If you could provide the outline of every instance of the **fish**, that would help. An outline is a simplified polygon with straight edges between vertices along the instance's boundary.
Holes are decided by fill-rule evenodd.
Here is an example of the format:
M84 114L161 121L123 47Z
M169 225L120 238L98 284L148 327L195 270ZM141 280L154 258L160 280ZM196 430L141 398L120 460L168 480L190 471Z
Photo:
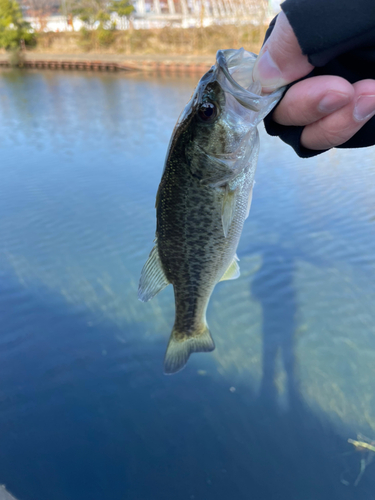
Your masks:
M191 98L181 114L173 131L167 152L164 168L155 203L157 223L154 246L141 272L138 293L139 300L147 302L168 285L173 284L175 301L175 321L164 358L164 373L173 374L183 369L192 353L212 351L216 348L206 320L206 312L211 295L218 282L239 278L240 270L236 253L245 220L249 215L259 148L259 137L257 126L279 101L283 94L282 88L268 95L261 95L261 84L252 81L252 71L257 55L243 50L228 49L217 51L216 63L200 80Z

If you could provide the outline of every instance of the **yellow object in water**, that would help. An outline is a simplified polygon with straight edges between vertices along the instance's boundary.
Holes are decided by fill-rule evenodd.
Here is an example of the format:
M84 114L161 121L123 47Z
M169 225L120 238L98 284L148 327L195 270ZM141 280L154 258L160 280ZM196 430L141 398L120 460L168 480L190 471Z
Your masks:
M367 441L362 441L358 440L348 439L348 443L351 443L357 449L355 450L361 452L365 452L367 451L375 453L375 441L365 442Z
M365 471L367 466L371 464L374 458L375 454L375 441L372 441L360 434L356 436L358 440L348 439L348 442L354 445L356 451L366 454L361 458L360 465L360 471L355 482L354 481L354 486L357 486Z

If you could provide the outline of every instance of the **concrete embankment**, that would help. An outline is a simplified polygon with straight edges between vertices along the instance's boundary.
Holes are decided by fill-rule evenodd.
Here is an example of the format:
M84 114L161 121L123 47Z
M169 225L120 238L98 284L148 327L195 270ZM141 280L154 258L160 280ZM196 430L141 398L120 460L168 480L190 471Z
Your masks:
M137 71L161 73L182 73L201 74L207 71L215 61L215 55L210 56L154 55L134 56L99 54L46 54L29 52L25 52L22 61L22 67L27 68L78 70L117 71ZM8 54L0 54L0 67L9 67L10 65Z

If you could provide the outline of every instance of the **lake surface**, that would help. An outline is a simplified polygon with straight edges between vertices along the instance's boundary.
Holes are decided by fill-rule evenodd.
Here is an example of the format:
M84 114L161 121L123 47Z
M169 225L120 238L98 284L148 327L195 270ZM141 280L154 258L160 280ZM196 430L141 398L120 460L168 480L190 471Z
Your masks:
M4 71L0 75L0 481L19 500L317 500L375 500L375 462L367 468L355 487L361 460L367 458L346 441L361 432L370 440L375 440L375 149L333 151L309 160L298 159L290 148L261 131L261 149L251 212L238 249L242 277L217 285L208 308L208 322L217 347L213 353L192 355L185 370L169 378L163 374L162 363L174 316L172 286L145 305L136 299L140 271L152 247L155 229L154 202L169 138L175 122L196 83L195 79L76 73Z

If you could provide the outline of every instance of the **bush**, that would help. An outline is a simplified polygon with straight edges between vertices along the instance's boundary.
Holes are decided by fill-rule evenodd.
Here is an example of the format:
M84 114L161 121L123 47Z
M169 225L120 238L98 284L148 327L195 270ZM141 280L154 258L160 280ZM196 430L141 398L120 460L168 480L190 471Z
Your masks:
M214 62L217 49L242 47L257 53L260 49L267 26L238 25L211 26L204 28L197 28L183 29L167 27L161 29L127 30L117 30L108 23L100 29L100 25L95 29L82 28L79 32L38 33L38 51L44 52L47 48L49 52L58 53L87 52L92 51L127 54L150 55L154 54L163 55L177 54L193 56L198 55L210 56Z
M79 45L83 50L88 51L102 47L104 48L109 47L115 42L116 38L116 32L114 28L108 29L104 28L101 24L97 29L90 30L84 27L80 28L79 41Z
M100 26L96 31L97 40L100 46L104 47L108 47L112 45L115 40L115 34L113 29L106 29Z

